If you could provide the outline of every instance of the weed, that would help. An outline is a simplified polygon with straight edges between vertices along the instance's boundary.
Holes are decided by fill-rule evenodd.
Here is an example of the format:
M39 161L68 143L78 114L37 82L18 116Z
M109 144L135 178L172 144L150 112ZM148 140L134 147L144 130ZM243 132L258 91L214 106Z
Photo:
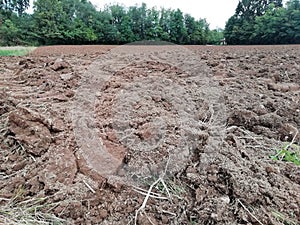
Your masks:
M271 159L275 160L279 160L289 162L291 162L298 166L300 166L300 146L296 144L286 143L285 143L283 147L281 149L277 150L275 155L271 156Z

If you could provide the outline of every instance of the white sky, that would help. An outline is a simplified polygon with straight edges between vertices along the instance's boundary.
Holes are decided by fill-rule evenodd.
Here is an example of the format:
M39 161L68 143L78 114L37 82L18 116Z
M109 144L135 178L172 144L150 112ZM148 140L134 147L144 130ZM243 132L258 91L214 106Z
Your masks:
M234 13L239 0L186 0L182 1L178 0L177 1L171 0L145 0L141 1L135 0L116 0L112 1L106 0L89 0L99 8L103 8L107 4L117 3L122 4L128 7L136 4L141 5L142 2L146 3L148 8L154 7L155 5L158 9L161 7L175 9L179 8L183 13L188 13L192 15L195 19L206 18L209 24L211 29L217 28L224 28L226 22Z

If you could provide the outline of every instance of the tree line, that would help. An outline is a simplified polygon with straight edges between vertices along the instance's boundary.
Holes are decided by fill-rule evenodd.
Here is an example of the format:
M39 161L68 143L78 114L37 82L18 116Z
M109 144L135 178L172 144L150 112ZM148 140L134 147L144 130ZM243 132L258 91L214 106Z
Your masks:
M110 5L98 11L93 4L86 0L36 0L33 4L33 13L29 14L25 12L30 6L29 0L0 0L0 44L5 45L40 45L63 44L121 44L144 40L156 40L167 41L179 44L218 44L223 37L223 31L220 29L210 30L209 25L205 19L201 19L197 20L189 14L185 14L180 10L148 8L145 3L127 8L121 5Z
M218 44L224 36L228 44L300 44L300 0L289 0L284 7L281 0L240 0L232 17L227 21L224 32L220 29L210 30L208 22L204 19L197 20L189 14L185 14L180 10L148 8L146 4L127 7L120 5L110 5L98 11L88 0L34 0L32 15L25 12L30 6L29 0L0 0L0 45L40 45L63 44L121 44L144 40L158 40L171 42L179 44Z
M224 32L224 35L228 44L281 44L300 44L300 0L289 0L284 7L281 0L240 0L233 16L227 21Z

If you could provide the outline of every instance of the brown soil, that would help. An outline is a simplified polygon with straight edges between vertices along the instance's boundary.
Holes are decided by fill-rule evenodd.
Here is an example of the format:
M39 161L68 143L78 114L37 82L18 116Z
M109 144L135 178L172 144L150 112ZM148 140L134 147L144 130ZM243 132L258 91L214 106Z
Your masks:
M300 224L300 167L290 162L272 160L270 156L276 154L276 150L293 141L295 149L300 147L300 46L189 46L185 47L159 46L138 46L128 47L106 46L52 46L38 48L31 55L24 57L2 57L0 63L0 206L7 207L7 202L16 204L43 197L41 211L55 215L64 220L66 224L278 224ZM0 209L0 224L6 224L5 216ZM144 210L139 207L146 203Z

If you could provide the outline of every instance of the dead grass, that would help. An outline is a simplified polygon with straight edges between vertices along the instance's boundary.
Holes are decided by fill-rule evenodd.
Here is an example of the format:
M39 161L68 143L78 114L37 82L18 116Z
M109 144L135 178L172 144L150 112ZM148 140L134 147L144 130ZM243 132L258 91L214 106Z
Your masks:
M13 225L19 225L48 224L53 224L57 225L62 224L66 224L66 221L50 213L50 211L58 205L58 203L50 204L46 203L47 198L43 198L33 197L31 198L27 197L23 197L24 189L20 188L11 199L0 198L0 214L0 224Z

